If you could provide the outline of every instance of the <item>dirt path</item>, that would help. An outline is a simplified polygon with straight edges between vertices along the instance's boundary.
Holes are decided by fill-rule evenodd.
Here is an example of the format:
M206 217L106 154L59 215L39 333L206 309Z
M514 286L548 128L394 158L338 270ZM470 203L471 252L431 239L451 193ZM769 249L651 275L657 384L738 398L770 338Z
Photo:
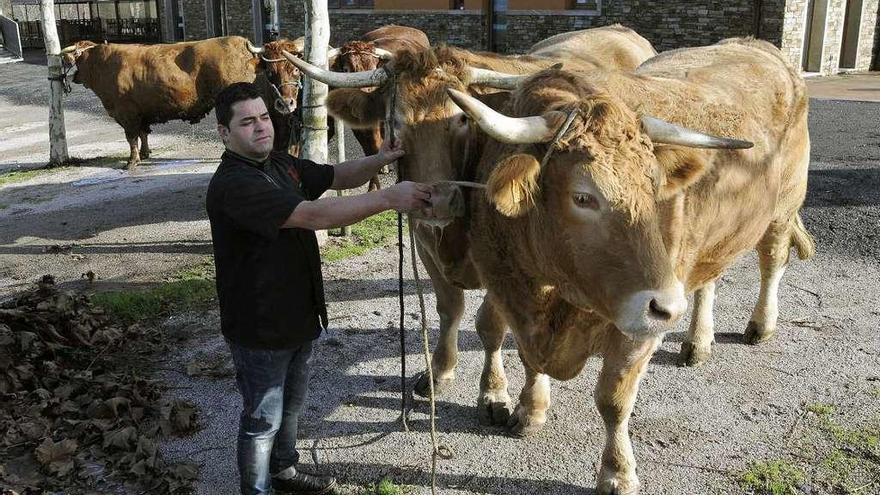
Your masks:
M824 493L819 484L822 452L805 447L807 440L822 433L810 405L834 405L832 420L855 432L880 416L880 311L880 265L880 137L876 125L880 104L813 100L811 111L813 160L804 222L817 239L818 255L809 263L795 262L785 276L780 296L780 323L777 338L756 348L741 344L741 336L758 292L755 256L748 256L730 269L719 285L716 312L717 343L712 360L700 369L677 368L673 363L683 334L672 333L652 360L630 425L644 494L743 493L736 477L753 461L779 459L816 467L800 485L804 493ZM219 151L210 121L192 127L174 124L156 129L156 156L135 175L114 168L120 160L42 174L28 181L0 186L0 299L45 273L54 273L62 284L81 286L81 274L92 269L98 276L95 289L150 283L181 267L204 260L211 250L202 197ZM429 482L427 411L423 403L413 412L410 433L403 433L395 422L398 412L396 253L389 248L324 267L333 329L322 338L303 427L304 455L352 486L369 484L386 475L422 494ZM480 292L468 293L457 385L438 402L438 431L456 457L441 463L438 481L443 493L554 494L590 493L605 432L591 398L600 361L591 360L577 379L553 383L553 404L545 431L525 441L505 436L503 430L479 427L474 408L483 354L472 323ZM191 359L226 359L216 312L176 315L162 324L170 331L192 336L160 366L177 394L201 405L204 429L195 436L164 446L171 458L193 458L204 466L198 494L235 493L234 430L239 402L231 379L191 379L184 372ZM45 160L39 91L32 90L45 68L14 64L0 68L0 171L33 166ZM91 93L75 86L68 126L76 154L83 157L125 154L121 130L103 114ZM408 316L409 374L423 369L416 318ZM509 340L504 353L513 397L523 382L522 367ZM406 306L414 313L417 307L410 280ZM52 245L77 244L71 250L54 255ZM436 333L437 314L431 309L429 327ZM880 493L876 484L858 493Z

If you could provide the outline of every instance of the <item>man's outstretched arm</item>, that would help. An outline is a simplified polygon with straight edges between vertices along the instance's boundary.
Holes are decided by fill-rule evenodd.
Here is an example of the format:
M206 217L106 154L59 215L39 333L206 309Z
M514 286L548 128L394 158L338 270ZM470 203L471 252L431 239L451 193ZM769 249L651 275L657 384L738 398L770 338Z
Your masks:
M386 165L396 160L405 154L404 150L401 148L399 140L392 144L386 140L382 145L378 153L373 155L340 163L334 166L335 170L334 179L330 189L343 190L361 186L378 173L382 166Z
M383 211L391 209L404 212L422 209L430 207L430 186L412 182L402 182L382 190L351 196L321 198L313 201L301 201L280 228L301 228L313 230L319 230L346 226Z

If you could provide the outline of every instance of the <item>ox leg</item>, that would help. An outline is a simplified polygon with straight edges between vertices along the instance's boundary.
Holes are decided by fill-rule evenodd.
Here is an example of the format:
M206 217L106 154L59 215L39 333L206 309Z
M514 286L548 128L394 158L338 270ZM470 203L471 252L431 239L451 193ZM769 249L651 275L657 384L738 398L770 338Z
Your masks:
M511 399L508 393L508 382L504 369L501 349L506 335L506 326L501 315L495 307L488 294L483 300L477 315L476 329L485 350L485 360L480 382L480 390L477 407L480 423L486 425L506 425L511 415Z
M130 156L127 165L127 169L131 170L135 169L140 161L140 157L138 149L139 132L130 132L126 130L125 135L130 147Z
M140 159L146 159L150 157L151 150L150 150L148 142L148 137L149 131L144 130L140 132L139 136L140 140Z
M714 342L714 322L713 311L715 295L715 284L713 280L697 290L694 295L694 308L687 338L682 344L679 356L679 363L685 366L698 366L707 361L711 354L711 347Z
M778 288L789 259L791 243L790 227L788 222L773 222L769 227L756 248L758 253L761 278L761 286L758 300L746 329L744 337L745 342L749 344L757 344L769 339L775 334L778 315Z
M598 476L597 493L604 495L629 495L638 493L639 482L636 473L636 462L633 452L628 429L628 424L637 394L640 380L646 370L649 360L660 343L660 339L652 339L644 341L631 341L619 332L615 331L610 333L595 393L595 401L606 428L606 441L601 460L601 468Z
M458 333L460 322L464 309L464 295L463 290L454 286L446 281L436 266L432 257L418 245L419 255L431 279L436 297L436 308L440 321L440 335L432 356L431 367L434 380L434 389L435 395L440 395L450 387L455 378L455 369L458 358ZM428 375L424 372L414 386L414 392L426 398L430 393Z
M534 435L541 430L546 422L546 412L550 405L550 387L549 376L538 372L529 366L521 356L525 368L526 382L520 394L518 403L508 422L508 426L511 434L516 436L523 437Z

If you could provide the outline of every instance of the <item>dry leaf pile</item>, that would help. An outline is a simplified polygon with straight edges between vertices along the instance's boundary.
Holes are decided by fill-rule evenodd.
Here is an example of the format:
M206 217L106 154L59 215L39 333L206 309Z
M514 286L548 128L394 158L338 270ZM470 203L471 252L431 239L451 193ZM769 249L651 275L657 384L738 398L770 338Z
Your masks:
M0 492L14 490L24 494L62 491L66 494L89 493L134 493L167 494L189 493L198 471L193 464L167 465L158 453L158 441L163 436L189 434L197 428L195 407L182 401L162 401L160 384L138 376L136 363L159 349L160 336L134 325L124 329L114 325L100 309L91 306L88 297L58 290L50 276L45 276L34 290L0 307Z

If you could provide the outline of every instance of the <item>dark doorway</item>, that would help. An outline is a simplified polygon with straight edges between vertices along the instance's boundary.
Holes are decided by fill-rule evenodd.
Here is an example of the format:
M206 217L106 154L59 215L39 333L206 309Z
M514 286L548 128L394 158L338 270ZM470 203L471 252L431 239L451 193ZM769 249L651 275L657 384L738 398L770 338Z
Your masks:
M806 72L820 72L823 52L826 20L828 8L828 0L810 0L805 35L803 58L803 67Z
M841 49L839 68L855 68L858 49L863 1L861 0L848 0L845 16L843 38Z

